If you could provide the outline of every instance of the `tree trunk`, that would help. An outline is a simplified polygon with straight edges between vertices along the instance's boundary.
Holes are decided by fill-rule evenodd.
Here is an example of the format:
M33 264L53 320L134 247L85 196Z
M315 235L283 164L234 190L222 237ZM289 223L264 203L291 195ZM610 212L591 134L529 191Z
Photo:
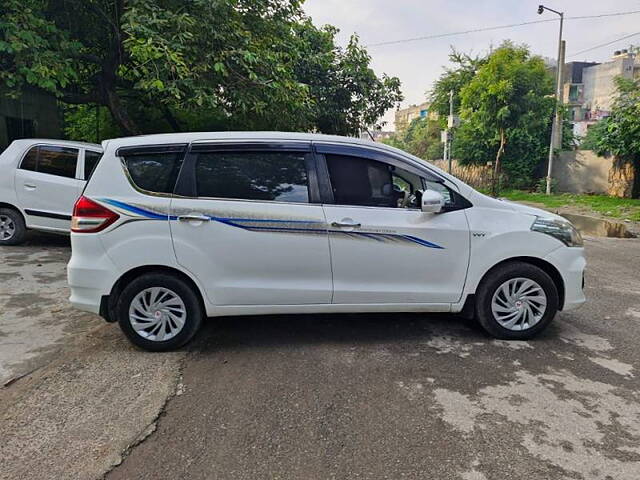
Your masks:
M500 145L498 150L496 156L494 167L492 186L492 194L495 196L498 192L498 187L500 171L501 163L501 158L503 154L506 143L505 133L504 129L500 129Z
M121 102L120 99L115 91L107 90L105 93L105 97L106 105L114 119L126 134L131 135L138 135L142 133L138 126L131 118Z

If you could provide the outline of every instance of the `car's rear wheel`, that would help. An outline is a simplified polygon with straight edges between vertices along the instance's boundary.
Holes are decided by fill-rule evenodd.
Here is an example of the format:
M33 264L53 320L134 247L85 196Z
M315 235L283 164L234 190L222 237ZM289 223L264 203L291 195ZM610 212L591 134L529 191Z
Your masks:
M531 338L547 327L556 315L559 305L559 296L556 286L550 276L537 266L522 262L512 262L497 267L490 271L483 280L477 291L476 316L480 324L488 333L497 338L519 340Z
M131 282L122 290L116 304L117 319L122 330L130 341L141 348L151 351L163 351L178 348L193 338L202 323L203 311L200 300L189 284L177 277L166 273L146 273Z
M26 234L26 228L24 220L21 214L16 210L8 208L0 208L0 245L17 245L23 242Z

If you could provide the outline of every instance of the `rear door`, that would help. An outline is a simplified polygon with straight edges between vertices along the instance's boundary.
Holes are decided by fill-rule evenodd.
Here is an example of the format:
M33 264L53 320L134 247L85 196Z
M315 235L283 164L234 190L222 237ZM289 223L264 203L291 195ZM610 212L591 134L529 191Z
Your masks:
M68 231L70 227L70 220L74 204L81 192L84 183L81 179L78 160L80 151L76 148L65 147L53 145L38 145L32 147L23 158L15 174L15 185L17 198L26 216L27 226L32 227Z
M466 205L464 199L427 172L372 149L324 144L317 144L320 164L326 166L324 177L330 189L323 194L330 197L324 207L328 224L334 285L333 304L400 304L415 303L448 304L459 300L464 286L469 258L469 229L464 209ZM447 199L446 211L438 214L424 213L419 209L421 192L428 188L440 190Z
M211 302L218 305L280 305L325 304L331 301L332 282L329 249L324 212L320 204L313 157L310 142L259 143L217 143L193 145L185 161L171 206L173 243L178 262L201 281Z

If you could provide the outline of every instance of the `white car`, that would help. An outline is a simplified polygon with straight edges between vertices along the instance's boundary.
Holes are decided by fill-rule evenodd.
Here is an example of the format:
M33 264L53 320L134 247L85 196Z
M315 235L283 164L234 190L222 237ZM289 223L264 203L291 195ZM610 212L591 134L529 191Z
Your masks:
M74 204L80 195L93 169L102 155L102 147L96 144L44 139L26 139L13 141L0 157L0 245L17 245L23 241L27 229L64 233L69 233L71 217Z
M560 310L572 309L585 301L583 293L584 252L580 235L569 222L554 214L485 196L459 180L409 154L385 145L341 137L292 133L256 132L153 135L104 141L104 155L74 209L71 234L72 256L67 270L73 306L102 315L107 321L118 322L129 340L148 351L176 348L191 339L206 316L335 312L474 312L478 321L493 336L508 339L526 339L542 331Z

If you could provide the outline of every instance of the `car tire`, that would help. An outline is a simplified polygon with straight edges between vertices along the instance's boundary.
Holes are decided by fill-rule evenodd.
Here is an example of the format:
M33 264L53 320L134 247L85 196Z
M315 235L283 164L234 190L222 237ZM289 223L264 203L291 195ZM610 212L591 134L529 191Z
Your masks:
M22 214L17 210L10 208L0 208L0 245L18 245L24 242L26 234L26 226Z
M179 348L191 340L201 326L204 314L200 299L190 284L176 276L159 272L144 274L130 282L120 293L115 306L116 316L121 329L130 341L137 346L148 351L165 351Z
M546 328L554 318L559 308L559 296L557 288L554 282L548 274L537 266L522 262L510 262L494 268L485 277L477 290L476 313L476 318L485 331L496 338L508 340L524 340L532 338Z

